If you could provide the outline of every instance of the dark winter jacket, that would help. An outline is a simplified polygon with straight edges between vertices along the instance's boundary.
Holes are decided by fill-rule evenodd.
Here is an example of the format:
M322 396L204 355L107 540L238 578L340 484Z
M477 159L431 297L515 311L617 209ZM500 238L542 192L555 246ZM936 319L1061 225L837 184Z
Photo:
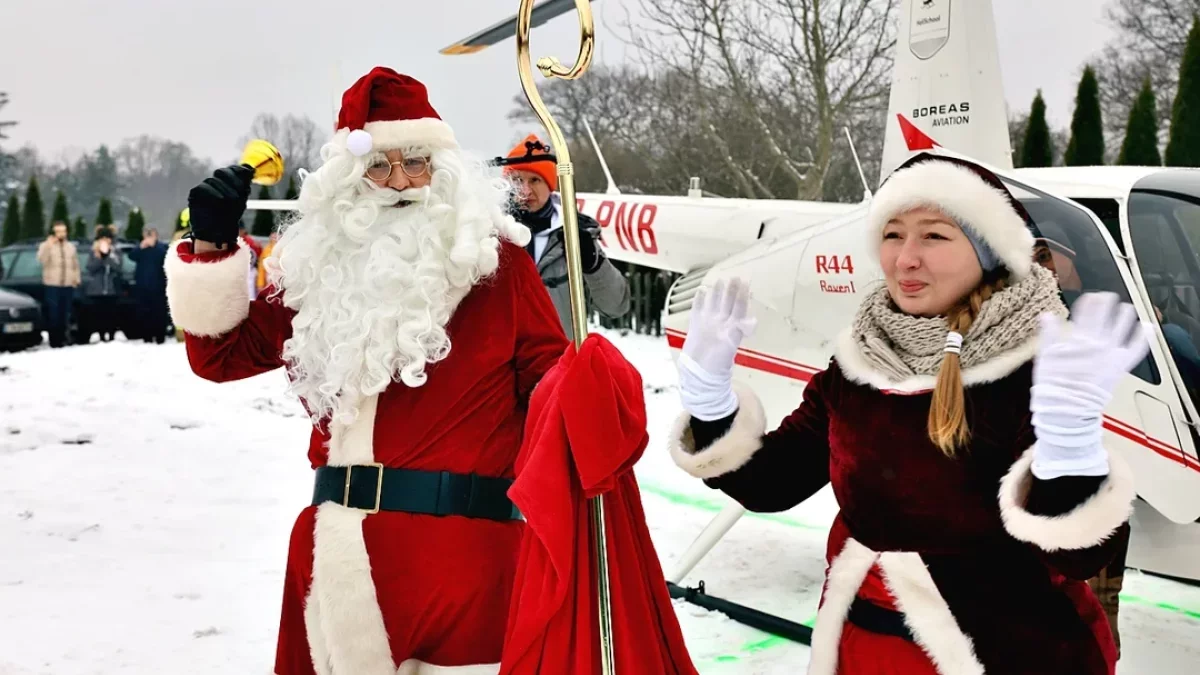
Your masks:
M139 296L165 296L166 280L164 263L168 248L165 243L159 242L153 246L134 249L128 252L129 257L136 265L134 276L135 286L135 293Z
M1042 482L1031 474L1034 433L1029 412L1034 344L964 371L967 417L973 439L954 459L948 458L928 439L926 426L934 378L920 377L892 386L859 355L853 341L843 338L829 367L808 383L802 403L776 430L766 434L763 407L752 391L735 385L741 408L727 419L707 423L682 415L672 436L671 455L681 467L755 511L783 511L801 503L830 482L841 510L829 534L827 580L812 642L811 675L835 675L839 642L851 606L870 580L883 578L900 618L943 675L1109 675L1115 658L1115 646L1105 615L1085 582L1112 559L1115 532L1126 527L1134 495L1130 470L1119 456L1112 453L1107 477L1065 477ZM887 657L863 653L863 660Z
M537 269L550 295L568 339L573 339L574 334L571 313L571 305L563 229L559 227L549 232L547 243L541 257L537 262ZM589 310L597 310L606 316L614 318L623 315L630 310L631 296L626 277L605 258L594 272L584 275L585 295ZM582 231L598 241L600 228L595 220L583 214L578 214ZM595 248L600 249L600 244L596 240Z
M87 296L94 297L115 296L120 293L122 281L121 274L122 259L119 251L113 250L106 256L97 257L94 253L89 255L86 267L89 276L86 281L84 291Z

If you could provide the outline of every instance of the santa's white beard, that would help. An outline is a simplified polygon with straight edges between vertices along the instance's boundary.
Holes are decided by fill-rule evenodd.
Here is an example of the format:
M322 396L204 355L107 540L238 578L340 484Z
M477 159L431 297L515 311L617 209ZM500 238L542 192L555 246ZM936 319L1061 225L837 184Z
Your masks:
M326 163L305 180L301 196L302 218L285 229L269 262L269 273L286 306L296 310L292 337L284 344L283 357L288 366L292 391L302 398L314 420L334 418L346 424L354 418L361 398L382 392L394 379L416 388L426 382L425 366L447 357L452 345L445 328L457 306L474 284L497 269L499 235L519 240L529 235L501 211L507 195L504 186L481 173L472 175L456 151L439 151L433 155L434 176L430 187L398 193L389 189L375 189L362 180L362 160L328 146ZM406 206L393 206L400 200L413 202Z

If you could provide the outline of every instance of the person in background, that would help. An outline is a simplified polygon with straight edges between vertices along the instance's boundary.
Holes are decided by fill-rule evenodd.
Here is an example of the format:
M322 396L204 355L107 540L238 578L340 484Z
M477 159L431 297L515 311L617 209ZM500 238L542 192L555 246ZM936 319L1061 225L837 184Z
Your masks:
M239 221L238 230L239 239L247 248L250 252L250 261L247 273L248 296L253 301L257 296L259 291L257 284L259 263L262 259L262 247L249 233L243 222Z
M85 294L90 300L92 319L91 324L98 331L102 342L112 341L118 328L117 302L121 287L121 254L112 246L112 240L106 232L93 242L92 255L88 258L87 267L89 277L85 286Z
M136 264L134 293L140 325L140 334L145 342L163 344L168 320L164 263L168 247L159 240L159 232L154 228L147 228L138 249L130 251L129 257Z
M81 275L76 248L67 238L67 225L63 222L59 221L52 224L52 234L39 246L37 257L42 266L44 292L43 303L46 322L48 327L50 346L55 349L64 346L69 325L75 288L81 284Z
M260 291L267 286L267 272L265 262L270 256L278 239L278 232L272 232L269 237L269 241L262 249L257 266L257 273L256 288Z
M493 162L504 167L504 173L516 186L516 195L510 211L517 221L530 228L533 236L526 249L535 262L542 281L549 293L568 339L574 335L564 238L561 199L558 193L556 159L548 147L534 135L530 135L510 151L506 158L498 158ZM617 318L629 311L631 303L630 290L625 276L606 258L598 242L600 227L593 218L580 213L578 217L581 260L589 311L596 309L609 318Z

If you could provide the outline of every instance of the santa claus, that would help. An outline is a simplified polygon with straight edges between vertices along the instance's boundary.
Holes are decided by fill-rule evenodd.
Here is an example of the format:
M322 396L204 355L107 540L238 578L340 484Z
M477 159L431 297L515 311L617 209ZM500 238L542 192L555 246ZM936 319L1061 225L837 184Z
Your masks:
M176 245L166 264L171 315L184 332L192 371L212 381L238 380L281 367L314 422L307 455L316 472L312 504L301 511L292 532L275 669L278 675L395 675L399 673L497 673L524 522L507 497L531 391L569 345L525 246L530 234L504 213L511 187L461 150L451 129L431 107L422 83L386 68L376 68L345 92L336 135L322 150L323 165L302 182L299 219L284 228L268 265L268 286L250 303L244 290L249 251L238 240L237 226L250 191L251 168L239 165L219 170L189 194L192 236Z

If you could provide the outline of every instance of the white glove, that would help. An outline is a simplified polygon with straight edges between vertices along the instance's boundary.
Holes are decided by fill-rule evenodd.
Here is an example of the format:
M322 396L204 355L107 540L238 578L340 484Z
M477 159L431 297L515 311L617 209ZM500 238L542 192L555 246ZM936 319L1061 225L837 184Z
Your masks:
M742 339L753 332L756 322L749 314L750 291L748 283L736 278L731 281L719 280L709 292L705 287L698 290L692 306L688 332L678 362L680 393L684 408L696 418L707 421L724 418L737 410L738 403L732 389L732 370L737 349Z
M1037 438L1033 453L1032 474L1043 480L1066 476L1103 476L1108 474L1108 455L1101 443L1103 413L1119 380L1145 357L1149 348L1147 327L1139 323L1134 308L1126 303L1118 304L1118 297L1112 293L1090 293L1082 296L1074 303L1069 332L1065 333L1058 317L1048 313L1041 316L1041 328L1037 357L1034 364L1031 400L1032 421Z

